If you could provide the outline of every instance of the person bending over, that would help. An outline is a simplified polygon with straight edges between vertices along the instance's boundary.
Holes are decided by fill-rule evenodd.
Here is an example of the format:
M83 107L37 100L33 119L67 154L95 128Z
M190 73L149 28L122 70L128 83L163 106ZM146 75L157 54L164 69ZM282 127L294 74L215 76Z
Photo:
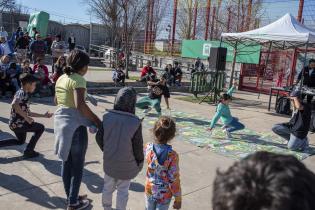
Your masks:
M288 141L288 149L293 150L299 150L301 151L307 149L309 145L309 142L307 137L310 125L311 115L311 110L309 105L302 103L301 96L301 92L298 90L293 90L290 94L290 98L293 106L294 111L291 119L288 123L284 123L276 124L272 127L272 131Z

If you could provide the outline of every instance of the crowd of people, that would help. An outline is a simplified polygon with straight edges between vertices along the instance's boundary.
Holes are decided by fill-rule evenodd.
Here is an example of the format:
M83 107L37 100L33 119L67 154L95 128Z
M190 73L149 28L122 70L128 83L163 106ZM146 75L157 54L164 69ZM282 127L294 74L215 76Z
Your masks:
M10 97L14 95L17 90L21 87L19 76L24 73L32 73L38 80L33 95L39 97L41 96L54 95L54 87L57 80L63 73L63 71L66 65L65 54L67 50L67 45L62 39L61 35L59 34L53 37L49 35L44 39L42 39L41 34L33 27L33 35L31 38L28 32L23 32L20 27L15 31L9 39L7 33L1 32L0 35L0 89L1 97ZM46 54L51 54L52 58L52 74L49 74L48 68L45 64ZM72 33L68 40L69 51L75 49L75 38ZM11 92L11 96L6 94ZM33 68L31 68L31 64L33 64Z

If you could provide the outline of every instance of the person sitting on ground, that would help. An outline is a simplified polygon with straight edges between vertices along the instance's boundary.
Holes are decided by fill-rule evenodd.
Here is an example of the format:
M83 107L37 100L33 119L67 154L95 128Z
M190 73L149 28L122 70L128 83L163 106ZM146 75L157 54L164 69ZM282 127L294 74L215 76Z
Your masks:
M178 62L176 60L174 63L175 67L174 65L174 73L173 77L174 79L173 84L178 84L180 87L183 73Z
M112 78L116 85L118 82L118 85L121 81L121 83L124 87L125 83L125 79L126 77L124 71L123 72L124 67L123 65L119 65L119 66L120 67L116 68L113 69L113 73Z
M29 47L30 50L32 54L32 58L34 63L34 65L38 58L44 59L45 57L46 50L47 48L46 44L41 38L40 33L36 34L36 39L33 41L31 43Z
M211 131L212 131L220 118L223 124L222 130L223 129L225 133L227 138L229 139L233 138L231 134L231 132L233 132L244 129L246 127L241 123L240 123L238 119L232 116L230 111L229 104L230 103L232 99L232 95L235 89L236 89L237 83L235 82L231 88L225 93L221 96L219 103L217 107L216 112L211 121L210 128L206 130Z
M114 103L114 109L107 112L103 117L102 127L96 135L98 144L103 152L104 163L103 168L105 173L104 177L103 200L103 204L104 210L112 210L112 200L113 192L117 189L116 209L125 209L128 201L128 192L131 180L135 178L142 169L144 160L142 130L141 121L135 114L135 107L137 94L133 87L126 87L119 90Z
M287 147L291 150L302 151L308 148L309 142L307 137L310 125L311 117L311 109L309 105L302 102L301 98L301 94L300 90L296 89L290 93L290 98L293 105L293 114L291 120L287 123L283 123L277 124L272 127L272 131L283 138L288 141Z
M12 107L10 116L9 125L10 129L14 132L18 140L18 144L24 144L26 140L27 135L25 135L29 132L35 133L31 138L29 143L24 151L23 158L31 158L36 157L40 154L34 150L37 142L41 136L45 129L44 125L41 124L34 121L32 117L43 117L48 118L52 117L52 113L46 112L45 114L41 114L35 113L30 111L29 102L29 95L35 90L36 84L36 79L33 75L29 74L21 74L20 79L22 85L21 89L17 91L12 102Z
M7 78L8 76L8 82L9 80L13 88L13 95L14 95L16 91L20 89L20 84L19 77L21 73L20 65L19 67L16 63L12 62L9 66L6 72Z
M33 71L31 67L30 66L30 60L28 59L24 59L26 60L23 60L22 64L21 73L26 73L33 74Z
M155 143L148 143L145 147L145 155L147 166L146 179L145 186L146 206L146 210L167 210L171 202L172 197L175 197L173 208L176 209L180 209L182 200L180 180L179 169L179 158L177 153L173 150L172 146L168 144L175 136L176 130L176 125L173 119L169 117L162 116L155 124L153 129L154 139Z
M53 73L52 78L53 83L56 83L59 77L64 74L64 71L66 67L66 57L64 56L60 56L57 61L53 67L54 69Z
M10 79L7 75L7 71L9 67L10 57L7 55L5 55L1 57L0 62L0 85L2 97L5 97L8 90L11 90L13 93L14 87L14 85L13 87Z
M153 79L155 79L157 74L155 70L151 67L151 61L147 61L147 62L146 66L142 69L140 79L141 82L145 82L150 81Z
M212 197L212 204L213 210L313 210L315 205L315 174L306 168L305 165L292 155L284 155L261 151L250 155L236 163L224 172L218 171L214 182Z
M169 90L167 86L165 77L161 76L160 80L148 81L147 83L149 87L149 92L148 96L143 97L136 103L136 107L140 109L145 109L144 113L147 113L151 111L152 107L157 111L158 116L161 116L161 99L163 94L165 101L165 102L167 106L167 109L170 109L169 102L170 94Z
M299 84L302 79L302 73L304 78L303 81L303 85L310 88L315 88L315 59L310 59L309 61L309 65L303 68L299 74L298 77L296 84L299 85ZM313 97L313 95L307 95L307 103L311 104ZM304 94L302 94L302 99L303 101L306 95Z
M16 56L18 63L21 64L27 57L27 53L30 42L27 36L22 32L20 32L20 36L17 40L16 45L15 43Z
M44 65L43 61L44 60L40 57L37 58L37 62L34 66L33 71L35 77L39 79L38 80L37 86L35 92L34 92L36 97L40 97L43 95L51 95L54 93L53 86L50 79L49 78L49 74L48 69L46 65Z

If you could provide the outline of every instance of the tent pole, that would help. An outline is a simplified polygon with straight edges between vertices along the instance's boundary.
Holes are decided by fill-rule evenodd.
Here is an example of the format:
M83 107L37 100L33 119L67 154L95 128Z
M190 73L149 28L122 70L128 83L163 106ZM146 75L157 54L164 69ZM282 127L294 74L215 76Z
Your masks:
M233 80L234 76L235 68L236 61L237 51L238 39L235 44L233 59L232 67L231 71L230 78L229 88L231 88L233 84Z
M303 64L303 68L302 77L300 83L300 89L301 91L304 81L304 74L307 58L307 54L309 42L306 43L304 58Z
M272 40L269 44L268 52L267 57L265 61L265 67L262 80L261 83L259 92L258 97L259 100L261 93L264 81L267 68L269 58L272 45Z

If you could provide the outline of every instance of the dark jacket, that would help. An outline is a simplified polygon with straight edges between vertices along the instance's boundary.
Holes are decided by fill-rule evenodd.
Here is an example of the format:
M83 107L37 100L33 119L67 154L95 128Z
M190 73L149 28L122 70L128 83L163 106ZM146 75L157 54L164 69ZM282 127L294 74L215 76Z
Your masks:
M293 115L289 123L287 124L290 130L291 134L298 138L303 139L308 136L307 135L309 130L311 117L311 109L309 105L307 104L303 104L303 110L299 110L295 113Z
M26 37L23 36L19 38L16 43L15 48L16 49L28 49L28 47L30 43L29 39Z
M313 71L311 75L309 75L309 73L311 69L307 66L308 67L304 67L304 76L303 85L305 85L309 87L315 87L315 68ZM298 80L299 82L302 78L303 70L299 73L298 78Z
M132 88L128 87L120 90L116 97L113 110L109 110L103 117L103 125L98 132L96 136L97 143L103 151L103 156L104 162L103 167L106 174L114 178L125 180L134 178L142 170L144 158L143 149L143 142L141 120L135 115L136 91Z

